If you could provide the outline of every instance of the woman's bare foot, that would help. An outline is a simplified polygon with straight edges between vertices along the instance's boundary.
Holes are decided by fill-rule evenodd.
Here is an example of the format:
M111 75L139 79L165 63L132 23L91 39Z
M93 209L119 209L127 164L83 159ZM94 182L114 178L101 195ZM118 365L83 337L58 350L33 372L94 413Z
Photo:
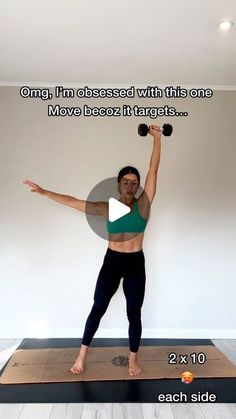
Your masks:
M135 376L133 375L139 375L141 373L141 369L138 364L137 361L137 354L135 353L130 352L129 361L129 375Z
M75 374L79 374L83 372L84 371L84 367L85 359L83 359L80 357L79 356L76 360L75 364L74 364L70 370L71 371Z
M84 370L85 359L87 354L88 348L89 347L85 345L81 345L80 351L79 355L76 360L75 363L70 370L71 371L75 374L79 374L83 372Z

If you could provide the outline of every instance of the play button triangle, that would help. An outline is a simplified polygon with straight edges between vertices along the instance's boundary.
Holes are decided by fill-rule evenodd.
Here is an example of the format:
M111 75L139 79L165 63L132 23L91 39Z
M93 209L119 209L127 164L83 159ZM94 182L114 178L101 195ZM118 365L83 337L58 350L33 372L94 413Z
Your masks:
M130 207L129 207L117 200L113 198L109 198L109 221L113 222L122 217L131 211Z

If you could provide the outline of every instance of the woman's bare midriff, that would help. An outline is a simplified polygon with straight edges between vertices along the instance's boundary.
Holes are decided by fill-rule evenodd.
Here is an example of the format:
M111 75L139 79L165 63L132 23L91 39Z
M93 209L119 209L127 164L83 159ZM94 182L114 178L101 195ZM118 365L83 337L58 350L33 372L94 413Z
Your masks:
M109 234L109 240L108 247L113 250L121 252L133 252L140 251L142 248L144 233L122 233L118 234Z

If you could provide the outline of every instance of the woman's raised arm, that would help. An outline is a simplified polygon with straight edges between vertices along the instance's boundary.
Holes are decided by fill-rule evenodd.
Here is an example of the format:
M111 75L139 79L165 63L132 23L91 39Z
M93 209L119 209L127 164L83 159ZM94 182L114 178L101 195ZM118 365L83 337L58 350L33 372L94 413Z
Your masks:
M151 125L149 131L149 132L153 137L153 148L150 160L149 170L146 177L145 183L144 190L149 201L149 204L151 204L155 196L156 192L157 178L157 174L160 160L161 146L161 134L160 127L155 125ZM145 197L145 194L140 195L144 197Z
M36 192L53 200L57 202L71 207L91 215L102 215L106 216L107 209L109 204L105 202L92 202L78 199L69 195L59 194L42 188L37 184L29 180L24 180L23 183L27 185L31 188L31 192Z

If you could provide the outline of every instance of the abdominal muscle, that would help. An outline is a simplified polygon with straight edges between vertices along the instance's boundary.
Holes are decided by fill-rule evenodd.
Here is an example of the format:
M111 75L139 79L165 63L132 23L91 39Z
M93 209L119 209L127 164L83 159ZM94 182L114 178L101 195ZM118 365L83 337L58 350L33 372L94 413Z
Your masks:
M109 234L109 240L108 247L113 250L121 252L135 252L141 250L143 241L144 234L143 232L138 234L136 233L127 233Z

